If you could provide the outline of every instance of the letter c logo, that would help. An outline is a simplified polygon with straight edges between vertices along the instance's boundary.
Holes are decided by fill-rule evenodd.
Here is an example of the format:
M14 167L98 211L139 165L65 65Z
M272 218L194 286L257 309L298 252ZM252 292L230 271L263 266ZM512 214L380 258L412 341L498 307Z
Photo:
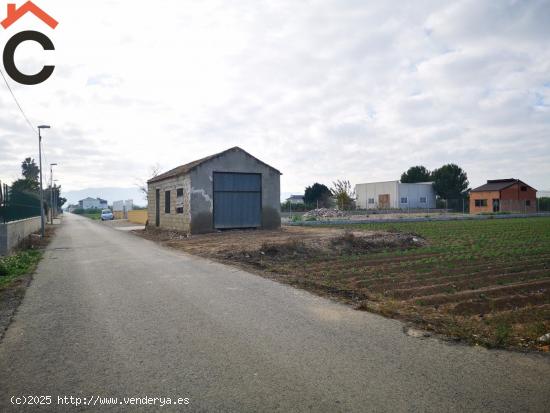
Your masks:
M43 82L51 76L54 70L55 66L49 65L44 66L41 71L33 75L27 75L20 72L15 64L14 57L16 49L20 44L26 41L34 41L40 44L44 50L55 50L54 44L52 42L46 35L36 31L24 31L14 35L13 37L8 40L3 53L3 62L6 71L12 79L19 83L27 85L35 85Z

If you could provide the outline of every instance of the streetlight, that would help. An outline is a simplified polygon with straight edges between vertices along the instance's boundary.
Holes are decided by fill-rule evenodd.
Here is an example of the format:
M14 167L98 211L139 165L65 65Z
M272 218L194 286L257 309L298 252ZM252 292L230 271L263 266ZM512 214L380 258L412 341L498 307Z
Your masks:
M40 179L40 199L41 221L41 237L44 238L45 236L45 223L44 210L43 187L42 169L41 148L41 129L48 129L51 127L48 125L38 125L39 143L39 157Z
M57 190L55 191L54 206L54 210L56 214L57 215L59 199L59 191ZM54 184L59 181L58 179L55 179L53 180Z
M57 166L57 163L50 163L50 206L51 220L51 224L53 225L54 212L53 199L54 201L53 188L53 166Z

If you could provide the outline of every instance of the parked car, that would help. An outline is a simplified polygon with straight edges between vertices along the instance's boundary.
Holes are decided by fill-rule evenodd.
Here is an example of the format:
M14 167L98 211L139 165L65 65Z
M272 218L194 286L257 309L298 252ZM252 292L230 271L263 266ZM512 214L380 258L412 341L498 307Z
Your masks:
M103 209L101 213L101 221L109 220L113 220L114 218L114 216L111 210L107 209Z

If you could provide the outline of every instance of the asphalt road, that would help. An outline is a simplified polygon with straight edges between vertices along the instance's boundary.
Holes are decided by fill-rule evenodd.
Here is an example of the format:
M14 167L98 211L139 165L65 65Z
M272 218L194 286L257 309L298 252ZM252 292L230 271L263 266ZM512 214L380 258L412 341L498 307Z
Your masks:
M119 404L123 397L152 397L189 398L189 405L141 406L111 405L111 411L285 411L337 412L342 411L453 411L544 412L550 404L550 357L530 355L449 344L434 338L418 339L403 334L402 323L353 309L233 268L160 247L151 242L84 218L69 215L51 243L17 314L0 345L0 412L21 410L10 403L11 396L53 395L50 411L110 410L106 407L57 405L59 395L85 398L114 396Z

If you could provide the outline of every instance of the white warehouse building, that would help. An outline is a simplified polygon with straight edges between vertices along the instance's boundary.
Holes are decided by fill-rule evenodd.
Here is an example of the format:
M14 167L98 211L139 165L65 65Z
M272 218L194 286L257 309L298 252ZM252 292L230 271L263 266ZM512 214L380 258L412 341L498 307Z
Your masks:
M78 201L79 203L79 207L86 210L89 209L104 209L108 208L108 203L107 201L100 198L94 198L88 197L86 198Z
M386 182L381 182L357 184L355 188L358 208L363 209L398 209L421 208L436 208L436 197L432 182L412 183L402 183L399 181L388 181Z

